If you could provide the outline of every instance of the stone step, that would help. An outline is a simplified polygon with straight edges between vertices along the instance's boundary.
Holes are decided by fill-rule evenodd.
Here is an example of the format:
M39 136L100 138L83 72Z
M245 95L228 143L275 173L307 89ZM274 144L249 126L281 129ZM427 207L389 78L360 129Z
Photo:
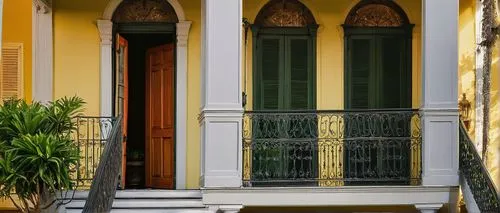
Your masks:
M113 203L113 209L162 209L195 208L205 208L201 200L193 200L187 199L189 200L179 199L152 199L115 199ZM66 209L81 209L85 204L85 200L73 200L72 202L66 205Z
M117 190L115 197L117 199L161 199L201 199L202 196L200 190ZM76 191L74 196L74 200L83 200L87 198L89 191ZM68 192L67 196L70 197L72 192Z

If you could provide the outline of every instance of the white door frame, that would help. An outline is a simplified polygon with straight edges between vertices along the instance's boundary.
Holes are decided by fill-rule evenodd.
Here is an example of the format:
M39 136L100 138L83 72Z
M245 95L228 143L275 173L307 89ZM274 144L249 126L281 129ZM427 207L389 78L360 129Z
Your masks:
M187 55L188 51L187 47L191 22L186 20L183 8L177 0L166 0L174 9L179 21L176 25L177 42L176 43L176 129L175 144L176 142L175 159L176 167L175 171L176 189L186 189L186 143L187 101ZM111 0L105 8L102 19L96 21L101 40L100 69L101 74L100 89L100 112L101 116L111 116L113 107L112 93L113 89L112 78L113 74L112 65L112 45L113 37L112 32L113 24L111 20L114 12L123 0Z

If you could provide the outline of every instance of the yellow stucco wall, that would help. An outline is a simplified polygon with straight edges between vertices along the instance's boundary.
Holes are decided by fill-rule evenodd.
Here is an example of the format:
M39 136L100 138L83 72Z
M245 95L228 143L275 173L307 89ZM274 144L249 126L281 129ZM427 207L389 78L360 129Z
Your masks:
M23 88L23 95L25 99L31 101L32 97L32 1L24 0L4 0L3 11L3 19L2 42L7 43L23 43L23 79L24 83Z
M72 1L60 0L55 0L54 5L54 92L55 98L65 96L78 95L87 101L86 115L99 115L100 97L100 40L96 20L100 19L109 0L76 0ZM201 1L181 1L187 20L192 21L188 46L188 74L187 95L188 99L187 108L188 119L187 124L188 128L187 141L187 188L199 188L200 164L200 141L199 124L197 119L200 103L200 67Z
M481 42L476 40L476 11L477 9L475 0L460 0L459 21L459 98L462 99L461 95L465 93L472 106L473 111L471 114L471 126L469 130L472 139L475 140L475 116L476 106L475 102L476 98L475 91L475 79L482 76L476 76L475 70L476 68L476 55L477 43ZM493 60L491 68L490 118L489 142L487 167L497 187L500 187L500 132L500 86L498 83L499 79L500 65L499 40L493 48Z
M78 94L88 102L87 109L87 115L99 115L99 53L99 36L95 21L100 18L108 1L96 0L78 0L72 1L56 0L54 10L54 50L55 72L54 77L55 97ZM349 0L340 0L333 2L329 0L303 0L304 4L312 11L319 25L317 44L317 102L318 109L343 109L343 75L344 69L343 60L343 31L341 25L349 11L357 2ZM186 14L186 19L193 22L189 36L188 51L188 77L187 92L188 96L187 111L188 115L187 126L188 130L187 139L187 188L199 188L200 164L200 136L198 120L200 101L200 79L201 5L200 1L180 1ZM474 75L470 72L474 69L474 0L460 0L460 6L460 83L459 87L460 93L466 92L473 102ZM413 107L418 108L420 104L421 88L421 2L413 0L395 0L404 9L410 19L411 23L415 25L413 32L413 90ZM243 15L252 22L260 9L268 0L243 0ZM252 69L251 64L251 32L249 32L249 42L246 50L247 58L247 80L248 106L252 106L251 73ZM493 72L493 77L498 78L497 72Z
M323 110L340 109L344 109L344 48L343 29L341 25L344 21L351 8L355 6L358 1L346 0L303 0L302 2L311 10L319 26L317 37L317 109ZM413 82L412 89L412 104L414 108L420 107L421 87L421 73L420 69L421 65L421 32L421 2L413 0L397 0L396 2L405 10L412 24L416 24L413 30L412 75ZM248 45L246 49L247 57L246 68L247 72L246 76L247 82L246 91L248 95L248 101L247 108L251 110L252 104L252 35L249 31ZM259 11L268 1L266 0L243 0L243 16L253 23Z
M83 98L87 103L85 112L89 115L99 115L100 81L100 74L99 65L100 57L99 34L96 25L96 20L100 18L107 1L97 0L80 0L76 1L56 0L54 3L54 98L77 95Z
M78 94L88 102L86 113L90 115L99 115L99 53L99 36L95 21L100 18L108 1L94 0L78 0L72 1L56 0L54 4L54 67L55 97ZM354 6L355 2L348 0L336 1L334 5L330 0L304 0L303 2L311 9L319 25L317 50L318 54L318 109L343 109L343 38L341 25L350 9ZM189 36L188 51L188 83L187 87L188 99L187 107L188 118L187 125L188 129L187 140L187 188L199 188L200 164L200 137L198 119L200 100L200 81L201 1L180 1L185 12L186 19L193 22ZM413 106L418 108L420 93L420 23L421 6L418 1L410 0L398 0L397 2L407 13L411 22L415 25L413 38ZM257 13L268 0L244 0L244 15L252 22ZM251 48L247 48L248 62L247 72L251 73ZM249 105L251 107L251 76L249 73L248 79ZM251 39L248 46L251 47Z

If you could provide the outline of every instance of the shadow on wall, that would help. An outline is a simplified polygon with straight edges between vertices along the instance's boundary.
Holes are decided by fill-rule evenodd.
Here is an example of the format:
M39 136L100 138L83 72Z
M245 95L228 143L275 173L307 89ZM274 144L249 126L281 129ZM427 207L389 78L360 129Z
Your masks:
M496 185L497 191L500 191L500 126L500 84L498 83L500 79L499 73L500 71L500 57L498 53L495 53L494 55L491 72L491 89L490 120L489 140L488 153L488 159L487 166L491 176ZM497 44L492 50L498 50L500 44L497 40Z

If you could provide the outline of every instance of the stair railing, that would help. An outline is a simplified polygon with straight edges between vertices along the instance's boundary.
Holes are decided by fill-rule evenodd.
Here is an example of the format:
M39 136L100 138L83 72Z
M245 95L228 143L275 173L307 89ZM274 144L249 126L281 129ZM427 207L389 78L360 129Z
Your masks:
M459 143L459 162L460 172L465 179L472 193L474 199L481 212L500 212L500 202L498 194L487 169L476 149L465 128L462 122L460 126Z
M83 209L83 213L110 212L116 192L119 181L119 177L121 172L122 160L122 144L123 140L122 127L122 117L120 116L115 121L109 137L111 139L106 144L92 183L90 189L85 205Z

